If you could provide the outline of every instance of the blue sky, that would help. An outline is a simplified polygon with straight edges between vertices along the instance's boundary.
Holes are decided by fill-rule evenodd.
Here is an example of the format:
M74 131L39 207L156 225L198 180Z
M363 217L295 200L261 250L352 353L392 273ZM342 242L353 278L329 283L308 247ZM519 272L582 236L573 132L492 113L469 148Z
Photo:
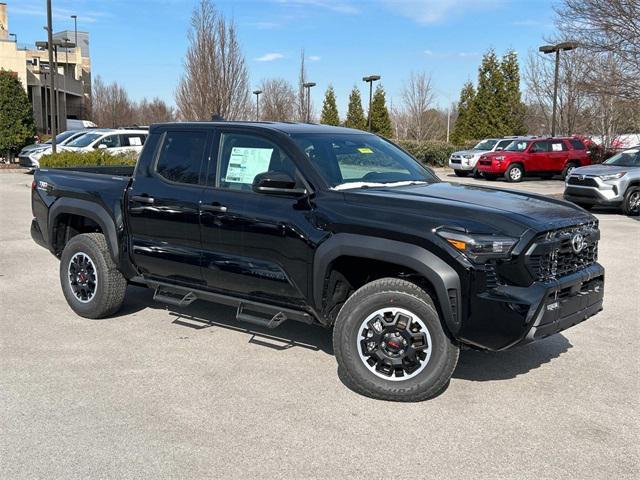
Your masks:
M518 51L522 59L553 32L553 0L220 0L215 3L219 10L235 20L253 86L257 85L262 78L281 77L295 83L299 66L300 49L305 49L310 80L318 84L312 97L318 110L326 86L331 83L336 90L340 112L344 117L348 94L355 83L363 88L362 75L379 74L391 101L398 104L402 87L411 71L431 73L439 105L445 106L450 99L455 102L464 81L475 78L482 53L492 47L500 54L510 48ZM157 96L172 103L186 48L190 15L196 0L54 0L54 30L73 29L72 14L78 15L79 30L90 31L93 72L107 81L116 80L125 86L134 99ZM42 28L46 21L44 0L5 0L8 5L10 30L18 34L19 43L32 43L45 37Z

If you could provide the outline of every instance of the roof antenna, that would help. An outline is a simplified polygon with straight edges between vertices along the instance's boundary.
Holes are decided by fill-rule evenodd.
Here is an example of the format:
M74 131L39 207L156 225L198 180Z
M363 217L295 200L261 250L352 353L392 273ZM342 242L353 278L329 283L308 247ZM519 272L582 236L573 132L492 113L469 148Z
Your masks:
M221 115L217 114L213 114L211 118L211 121L225 121L225 120Z

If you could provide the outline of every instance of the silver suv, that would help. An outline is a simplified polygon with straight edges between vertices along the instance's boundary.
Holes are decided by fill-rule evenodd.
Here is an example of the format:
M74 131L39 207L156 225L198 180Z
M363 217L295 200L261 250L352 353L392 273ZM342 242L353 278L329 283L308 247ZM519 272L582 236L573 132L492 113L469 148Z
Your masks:
M464 177L471 173L478 177L476 165L481 155L491 152L504 150L516 137L506 137L504 138L491 138L482 140L470 150L460 151L452 153L449 159L449 167L453 169L456 175L460 177Z
M566 179L564 198L581 206L585 209L589 209L596 205L620 207L626 215L638 215L640 211L640 145L617 154L601 164L575 168Z

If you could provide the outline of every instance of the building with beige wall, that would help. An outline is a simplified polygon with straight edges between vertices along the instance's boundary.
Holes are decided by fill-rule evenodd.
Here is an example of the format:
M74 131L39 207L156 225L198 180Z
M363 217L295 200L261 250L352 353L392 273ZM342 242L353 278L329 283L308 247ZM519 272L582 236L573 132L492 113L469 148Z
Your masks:
M58 131L66 130L66 119L88 119L91 93L91 64L89 48L89 34L85 32L77 32L77 44L75 48L64 49L58 46L56 59L54 59L54 68L50 68L49 63L48 51L34 48L21 47L10 37L8 11L6 3L0 3L0 69L5 69L16 73L27 93L33 109L34 117L38 130L42 132L50 131L52 119L50 104L51 93L50 82L50 74L55 74L55 95L58 105ZM54 44L65 41L76 43L76 32L67 30L54 34Z

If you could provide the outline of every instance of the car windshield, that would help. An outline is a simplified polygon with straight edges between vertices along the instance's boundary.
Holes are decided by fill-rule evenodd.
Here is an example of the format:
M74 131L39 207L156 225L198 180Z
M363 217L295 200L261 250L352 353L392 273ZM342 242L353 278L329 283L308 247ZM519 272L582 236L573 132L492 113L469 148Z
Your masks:
M370 134L323 134L296 134L291 137L304 152L328 184L335 189L364 188L384 185L389 186L417 183L430 183L438 181L437 177L409 155L389 142Z
M66 145L72 147L86 147L90 145L94 141L101 137L104 134L98 133L88 133L79 137Z
M635 149L622 152L610 158L603 163L609 165L628 167L640 167L640 149Z
M511 142L505 149L505 151L515 151L519 152L524 151L528 147L529 143L528 141L514 140L516 141Z
M69 130L56 135L56 143L60 143L72 136L78 133L74 130ZM47 143L51 143L50 139Z
M476 145L475 145L473 149L475 150L490 151L496 145L497 141L498 140L488 139L480 142Z

